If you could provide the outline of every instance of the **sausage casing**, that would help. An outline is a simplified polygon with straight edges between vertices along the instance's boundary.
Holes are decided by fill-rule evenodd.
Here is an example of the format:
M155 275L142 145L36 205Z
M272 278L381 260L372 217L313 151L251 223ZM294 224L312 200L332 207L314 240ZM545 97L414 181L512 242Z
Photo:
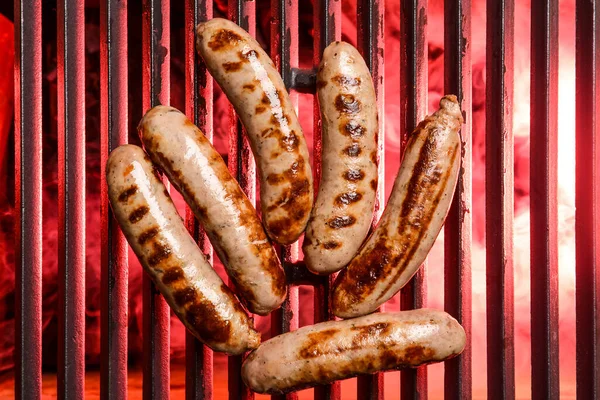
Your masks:
M156 106L145 114L138 127L143 144L153 162L161 167L174 185L180 192L204 228L207 234L235 287L237 294L250 311L257 314L264 315L279 307L285 298L287 289L285 275L275 251L268 239L254 208L230 173L223 159L204 135L186 116L175 108L164 106Z
M333 286L332 307L335 315L344 318L358 317L374 311L403 287L417 271L433 245L442 227L451 203L459 171L461 152L459 132L463 120L460 107L454 95L441 98L440 109L420 123L410 137L390 198L378 225L355 257L338 276Z
M260 196L263 222L270 237L277 243L286 245L295 241L305 229L312 208L313 196L312 174L309 162L308 150L302 129L298 121L295 110L280 76L269 57L249 34L233 22L223 19L216 18L197 26L197 48L207 67L234 107L246 130L253 153L256 158L260 181Z
M464 348L466 341L464 329L455 319L443 311L421 309L391 313L376 313L355 319L323 322L280 335L266 341L249 355L242 367L242 376L246 384L255 392L278 394L348 378L361 374L368 374L380 371L418 366L448 359L460 354Z
M231 354L239 354L257 347L260 342L260 335L253 328L250 320L237 299L212 268L187 231L167 191L158 177L152 164L141 148L131 145L124 145L115 149L108 159L106 171L109 198L115 217L128 241L144 268L175 313L193 335L213 349Z
M377 187L377 143L378 121L376 95L369 70L359 52L350 44L343 42L334 42L325 49L317 76L317 88L322 124L322 175L318 193L306 231L303 246L304 259L308 268L317 274L328 274L338 271L350 262L367 235L371 224Z

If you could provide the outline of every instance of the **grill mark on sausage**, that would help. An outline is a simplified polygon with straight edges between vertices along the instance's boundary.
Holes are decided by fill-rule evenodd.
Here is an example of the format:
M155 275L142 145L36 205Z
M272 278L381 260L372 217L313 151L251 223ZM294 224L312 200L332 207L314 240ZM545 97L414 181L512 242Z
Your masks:
M125 177L131 173L132 170L133 172L134 166L131 164L130 164L124 169L123 173L123 177Z
M350 120L344 121L343 119L340 125L340 130L343 134L352 138L353 139L357 139L363 136L366 132L366 128L356 121L354 120Z
M153 227L148 229L141 234L138 238L138 242L141 246L142 245L154 237L159 233L159 228L156 226Z
M242 68L243 62L226 62L222 64L223 69L228 73L231 72L236 72L240 70Z
M343 150L343 154L347 155L351 157L357 157L362 153L362 149L360 147L358 143L353 143L353 144L347 147Z
M351 226L356 222L356 218L352 216L338 216L329 220L327 223L331 228L336 229L344 228L350 226Z
M348 88L358 86L362 83L360 77L353 77L346 75L339 74L331 78L331 81L335 83L339 86L343 88Z
M177 266L176 267L172 267L166 270L162 276L161 280L163 284L168 285L169 285L184 278L184 274L183 269Z
M140 206L131 213L128 218L130 223L134 224L138 222L149 212L149 208L146 206Z
M244 84L243 87L244 90L248 90L250 92L254 92L255 88L256 88L254 84Z
M365 176L364 172L361 170L348 170L343 174L343 178L348 181L354 182L359 181L361 181Z
M371 188L375 191L377 190L378 184L377 179L372 179L370 182L370 184Z
M261 114L265 112L266 111L266 107L261 105L257 105L255 108L255 113L257 114Z
M207 299L201 295L197 297L195 302L186 306L186 318L184 319L190 326L200 337L208 342L216 342L225 343L230 339L232 329L230 321L225 319L220 315L215 306ZM235 299L234 304L240 309L239 302ZM226 290L230 293L229 289Z
M326 330L309 333L307 339L304 344L299 350L299 354L302 359L308 359L317 357L328 353L324 347L323 342L330 339L338 333L338 329L332 328Z
M176 290L173 294L174 301L178 306L182 307L185 305L196 301L197 297L198 297L197 292L193 287L184 287L184 288Z
M348 94L339 94L335 100L335 106L337 110L341 113L348 114L355 114L361 111L361 103L354 95Z
M375 150L376 151L372 151L370 155L370 158L373 164L377 165L378 164L377 151Z
M360 201L362 199L362 195L361 193L352 191L353 192L350 192L344 193L336 197L334 201L335 205L340 206L348 205L352 203Z
M214 51L221 51L229 49L235 46L239 42L243 40L241 36L234 32L230 30L226 29L222 29L212 36L210 41L208 42L208 46Z
M399 218L406 223L400 225L398 235L405 240L400 246L396 245L392 247L387 246L388 238L385 233L381 233L378 239L370 248L366 247L339 276L340 289L346 296L345 303L349 304L359 301L372 293L380 279L385 276L388 281L379 298L384 295L397 280L413 257L433 218L436 208L426 206L427 201L437 204L445 189L452 171L449 167L442 177L442 172L431 174L425 171L431 171L433 165L438 164L438 171L440 158L435 148L436 143L428 137L420 150L419 158L415 165L413 173L406 189L407 195L403 202ZM451 165L453 164L458 152L457 144L451 157ZM334 296L335 304L342 300ZM435 190L438 185L440 190Z
M152 253L148 259L148 264L153 267L157 265L161 262L169 258L173 250L167 245L160 243L155 243L154 248L154 253Z
M330 241L323 243L322 246L325 249L330 250L338 248L342 246L343 245L339 242L335 241ZM306 240L305 241L306 243Z
M434 352L431 348L427 348L420 345L414 345L405 349L404 356L405 362L412 366L417 366L432 360L434 356Z
M119 195L118 200L118 201L122 203L126 203L129 199L132 196L137 193L138 189L137 185L132 185L132 186L125 190Z

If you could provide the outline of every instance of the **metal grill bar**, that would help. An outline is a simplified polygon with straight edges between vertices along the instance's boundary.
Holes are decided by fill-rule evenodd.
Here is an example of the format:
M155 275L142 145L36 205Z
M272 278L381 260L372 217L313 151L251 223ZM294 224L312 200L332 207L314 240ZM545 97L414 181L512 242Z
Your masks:
M600 397L600 338L598 331L600 316L600 297L598 293L600 268L600 6L597 2L577 0L576 5L576 169L575 225L576 247L576 328L577 376L577 399L594 399Z
M127 399L127 371L128 259L127 243L114 218L108 202L108 190L106 180L101 178L101 285L102 289L101 354L101 371L100 394L102 399ZM108 0L101 3L101 70L101 166L105 165L111 151L118 146L127 142L128 122L128 85L127 42L127 0Z
M76 0L62 0L57 5L58 25L58 51L57 58L58 80L58 199L59 215L58 224L59 284L58 357L57 390L59 398L76 399L84 399L85 347L85 154L85 107L84 4Z
M201 22L211 19L213 15L213 0L186 0L185 7L185 27L186 31L185 56L185 111L187 115L202 131L211 143L213 142L213 80L195 49L195 28ZM211 349L204 345L186 330L186 383L185 388L187 400L211 400L213 396L213 353ZM213 264L213 249L206 234L200 226L190 208L186 206L186 223L188 230L196 240L209 263Z
M337 0L316 0L313 4L313 27L314 31L313 58L315 69L319 65L323 51L330 43L341 39L341 21L342 15L341 2ZM333 273L323 283L314 287L314 323L334 319L330 305L330 288L335 277ZM318 192L321 176L321 155L322 145L320 112L315 96L314 107L313 143L313 159L314 189L315 197ZM319 400L341 400L341 387L339 382L335 382L329 385L319 386L314 389L314 399Z
M560 398L559 382L558 303L558 286L557 189L558 59L558 0L546 0L531 3L531 67L530 194L531 216L531 324L532 399L541 399Z
M243 134L243 128L232 106L230 106L230 122L228 163L229 169L250 201L252 205L256 207L256 170L255 161L246 135ZM235 22L254 37L256 32L256 18L255 11L256 5L255 1L235 0L229 0L228 18ZM254 399L254 394L243 382L241 376L241 365L246 355L228 357L228 386L230 399Z
M400 123L402 139L402 148L405 146L408 136L427 113L428 64L427 47L427 0L412 0L402 2L400 13L400 55L401 59L400 74ZM401 396L402 400L427 398L427 366L414 369L401 371ZM424 307L426 300L426 286L425 265L423 265L408 284L401 290L401 308L405 310Z
M15 37L15 210L15 274L15 398L20 399L41 399L41 390L42 302L41 298L42 288L42 58L41 37L42 9L41 0L17 0L14 5Z
M445 310L456 318L462 325L466 332L467 344L461 356L445 362L444 391L445 399L470 399L472 395L471 338L471 309L472 305L471 262L471 223L472 191L471 187L472 175L471 152L472 106L471 31L471 0L446 0L444 4L444 92L450 94L456 94L464 115L465 122L461 129L462 152L461 167L453 200L444 228L444 254L445 258L444 289L444 298Z
M143 387L143 399L169 399L170 379L169 341L170 327L170 311L166 302L149 277L144 273L143 280L143 350L144 354ZM143 112L159 104L168 105L170 101L170 0L143 0L142 43L143 81Z
M358 48L371 72L373 80L377 102L378 119L379 123L377 137L378 182L377 195L374 210L374 217L372 223L373 229L383 213L385 198L385 162L384 155L385 129L384 94L384 0L360 0L357 4L357 38ZM384 376L381 372L373 375L357 378L357 399L383 399L384 393ZM383 310L383 306L379 309Z
M271 0L271 56L282 77L284 83L289 92L292 81L292 68L298 65L298 3L285 0ZM298 328L299 323L298 314L298 286L289 286L287 298L281 306L271 314L271 332L273 336L292 331ZM283 263L290 265L298 261L298 242L281 248L280 257ZM270 396L274 400L297 400L298 396L295 392L282 396ZM290 92L290 99L297 111L298 95L294 92ZM296 265L291 267L295 270L306 267Z
M514 294L513 271L513 192L514 185L513 136L512 128L514 19L514 0L487 0L486 102L486 251L487 325L487 347L488 399L515 399L514 361Z

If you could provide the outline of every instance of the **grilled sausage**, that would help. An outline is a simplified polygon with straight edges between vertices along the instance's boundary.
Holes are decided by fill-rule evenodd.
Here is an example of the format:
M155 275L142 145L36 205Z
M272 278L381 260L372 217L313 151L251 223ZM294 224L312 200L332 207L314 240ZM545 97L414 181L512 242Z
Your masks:
M265 342L249 355L242 367L243 380L254 392L278 394L348 378L361 374L417 366L449 359L461 353L465 346L466 338L464 330L456 320L443 311L420 309L391 313L377 313L351 320L322 322L315 325L303 327L295 331L277 336Z
M152 164L141 148L131 145L123 145L112 151L107 163L106 174L109 197L116 219L140 262L175 313L192 334L214 350L234 354L239 354L257 347L260 342L260 335L252 327L252 323L234 295L210 266L186 229L167 191L157 176Z
M443 224L452 200L459 169L461 153L461 144L458 132L463 121L460 107L455 96L444 96L440 102L440 109L420 123L410 138L389 200L379 224L361 248L357 255L338 276L333 286L333 311L336 316L346 318L361 316L374 311L403 287L417 271L433 245Z
M312 206L313 196L312 174L309 162L308 150L302 129L297 119L296 113L281 78L270 58L247 32L231 21L216 18L197 26L197 48L211 74L224 91L245 127L253 153L256 158L260 181L260 196L263 221L269 236L277 243L285 245L294 242L305 229Z
M286 295L286 284L285 275L280 262L271 244L268 239L254 208L230 173L223 159L199 129L182 113L175 108L164 106L157 106L147 112L140 122L138 129L145 148L153 162L164 170L172 183L181 193L206 231L208 236L234 285L240 298L250 311L257 314L264 315L279 307Z
M304 259L308 268L317 274L328 274L338 271L349 263L366 237L371 223L377 187L377 145L378 119L375 92L369 70L359 52L350 44L343 42L334 42L325 49L317 76L317 88L322 124L322 175L318 193L307 228L303 245Z

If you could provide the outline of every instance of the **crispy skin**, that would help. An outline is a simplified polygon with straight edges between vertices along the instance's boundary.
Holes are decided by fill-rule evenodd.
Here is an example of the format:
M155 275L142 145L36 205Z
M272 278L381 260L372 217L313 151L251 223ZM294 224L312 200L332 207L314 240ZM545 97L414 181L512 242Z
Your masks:
M313 185L308 150L302 129L298 121L295 110L280 76L269 57L249 34L231 21L216 18L197 26L197 50L203 58L208 69L232 104L245 127L253 153L256 158L260 181L260 196L263 221L269 237L277 243L286 245L295 242L306 227L313 203Z
M359 52L350 44L343 42L334 42L325 49L317 76L317 91L321 114L323 142L322 147L322 175L318 193L307 228L303 248L306 265L314 273L325 275L338 271L349 263L358 250L368 233L372 220L377 188L377 148L378 122L376 96L369 70ZM376 159L371 159L373 153Z
M392 313L377 313L355 319L320 323L277 336L265 342L249 355L242 367L242 378L253 391L260 393L278 394L364 374L407 367L414 367L451 358L461 353L465 345L466 339L464 330L454 318L442 311L422 309Z
M260 342L260 335L252 329L252 324L239 302L208 263L186 229L162 182L157 177L152 164L141 148L131 145L123 145L112 151L107 164L106 175L110 202L116 219L143 267L175 313L194 336L213 349L231 354L239 354L257 347Z
M459 105L455 96L444 96L440 102L440 109L420 123L411 136L387 206L377 227L345 270L338 275L333 287L333 311L336 316L348 318L364 315L374 311L403 287L417 271L433 245L442 227L450 206L459 171L461 146L458 132L463 121Z

